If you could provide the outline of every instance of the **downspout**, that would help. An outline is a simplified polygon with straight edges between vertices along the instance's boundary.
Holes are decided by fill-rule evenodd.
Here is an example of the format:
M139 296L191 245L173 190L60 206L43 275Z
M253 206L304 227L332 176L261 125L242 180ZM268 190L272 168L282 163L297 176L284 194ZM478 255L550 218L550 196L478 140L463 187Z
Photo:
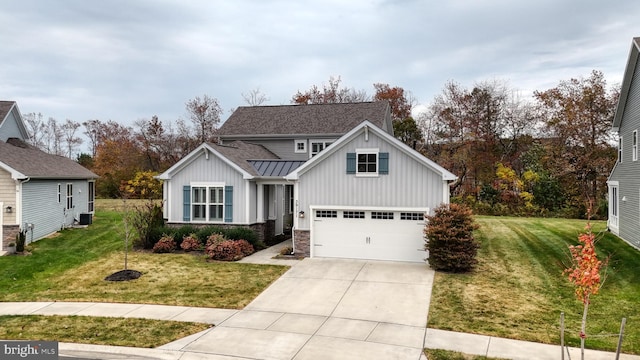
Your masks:
M18 225L20 230L22 230L22 221L23 215L22 217L23 208L22 204L23 188L23 184L28 182L30 181L30 177L25 178L27 179L21 180L17 179L18 183L18 188L16 202L16 222Z

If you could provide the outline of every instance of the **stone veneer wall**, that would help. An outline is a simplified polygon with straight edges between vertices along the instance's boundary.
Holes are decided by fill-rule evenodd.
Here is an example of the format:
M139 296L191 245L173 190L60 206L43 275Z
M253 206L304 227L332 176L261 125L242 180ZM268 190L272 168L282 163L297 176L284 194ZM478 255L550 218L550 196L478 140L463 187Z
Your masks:
M16 235L19 233L20 229L19 230L19 225L3 225L3 230L2 249L5 251L9 243L15 243L16 239Z
M294 230L294 242L295 254L299 255L303 255L306 257L310 257L310 230Z

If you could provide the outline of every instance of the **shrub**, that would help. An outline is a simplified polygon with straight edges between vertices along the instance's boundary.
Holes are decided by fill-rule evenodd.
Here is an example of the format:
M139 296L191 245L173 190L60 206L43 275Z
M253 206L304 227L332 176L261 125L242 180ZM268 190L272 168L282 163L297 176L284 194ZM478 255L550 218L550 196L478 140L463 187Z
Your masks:
M146 249L150 249L154 247L155 241L153 237L154 233L153 229L159 228L164 226L164 222L162 208L157 202L149 201L142 205L135 207L132 211L133 213L131 218L133 227L134 227L138 235L137 239L134 242L134 246Z
M197 232L198 230L197 228L191 225L185 225L180 227L172 229L171 232L173 234L178 246L181 246L181 243L185 237L187 237Z
M168 253L174 251L176 248L176 244L174 239L173 236L169 235L164 235L153 247L153 252L158 253Z
M463 272L470 271L477 263L476 256L479 245L473 235L473 231L477 229L478 225L474 222L472 212L467 206L459 204L443 204L435 209L434 215L426 216L427 224L424 231L426 239L425 249L429 252L428 262L431 267L436 270L456 272Z
M238 244L238 241L230 240L225 240L218 243L213 243L206 248L205 251L209 258L216 260L227 261L235 261L241 259L243 256L242 250Z
M215 234L224 234L224 229L218 226L205 226L207 227L200 228L197 230L196 235L198 238L202 243L206 243L207 240L210 235Z
M236 244L239 248L243 255L243 257L246 256L250 255L254 253L254 247L247 241L243 239L239 239L241 240L235 240Z
M224 236L224 235L218 233L214 233L207 237L206 244L206 248L210 247L212 245L217 245L227 240Z
M195 234L191 234L189 235L184 237L180 245L180 249L181 248L185 251L189 252L190 251L199 250L201 247L201 243L198 239Z
M256 249L261 249L265 247L263 243L259 241L256 233L251 229L244 227L235 227L233 228L226 229L223 233L227 239L236 240L243 239L247 241Z
M16 251L19 252L23 252L25 247L26 237L26 231L24 230L20 230L16 235Z
M289 255L293 254L293 248L289 246L290 247L285 247L280 250L279 254L282 255Z

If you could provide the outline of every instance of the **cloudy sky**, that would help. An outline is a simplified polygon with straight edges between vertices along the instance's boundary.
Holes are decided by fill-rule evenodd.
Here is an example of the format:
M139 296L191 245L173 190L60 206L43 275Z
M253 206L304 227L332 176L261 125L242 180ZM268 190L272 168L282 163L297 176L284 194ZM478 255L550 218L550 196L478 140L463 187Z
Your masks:
M289 104L293 94L327 82L330 76L340 76L344 86L374 94L372 83L386 83L409 90L420 104L428 104L450 79L470 88L476 81L503 79L527 97L534 91L552 88L561 80L588 75L594 69L602 71L611 85L621 81L632 38L640 35L640 1L634 0L545 0L525 1L503 0L388 0L300 1L127 0L92 1L80 0L0 0L3 9L0 13L0 99L17 101L22 113L36 112L63 121L67 118L80 122L90 119L111 120L126 124L155 115L167 123L186 116L184 102L204 94L217 98L224 110L223 121L230 115L229 109L245 104L241 94L257 88L271 99L266 104Z

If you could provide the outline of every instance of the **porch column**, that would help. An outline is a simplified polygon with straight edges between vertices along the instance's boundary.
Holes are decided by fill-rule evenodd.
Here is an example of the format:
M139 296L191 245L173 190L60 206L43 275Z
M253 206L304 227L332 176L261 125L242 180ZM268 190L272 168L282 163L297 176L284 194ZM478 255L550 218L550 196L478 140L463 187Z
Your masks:
M259 183L257 185L257 200L256 204L257 204L256 222L261 223L265 222L264 221L264 185Z

